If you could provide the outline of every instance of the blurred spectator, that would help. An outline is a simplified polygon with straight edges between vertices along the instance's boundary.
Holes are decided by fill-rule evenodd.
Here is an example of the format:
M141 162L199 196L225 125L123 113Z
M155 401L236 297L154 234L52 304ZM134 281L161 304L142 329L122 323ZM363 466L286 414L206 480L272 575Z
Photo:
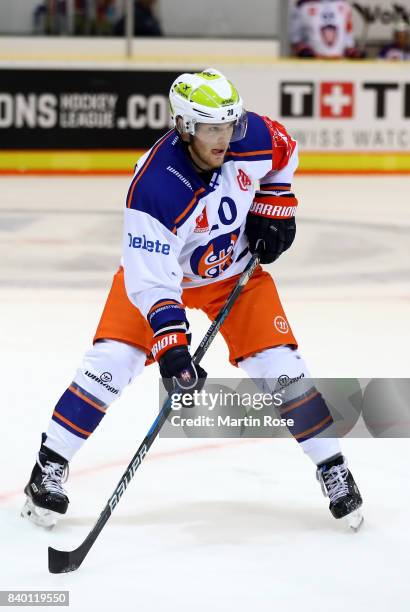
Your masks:
M153 8L156 0L135 0L134 5L134 36L162 36L162 31L158 20L154 13ZM117 23L115 27L115 35L124 35L125 31L125 17L122 17Z
M33 25L34 33L41 35L45 33L46 29L46 22L48 13L47 4L43 3L38 5L34 8L33 15Z
M394 27L392 37L393 39L391 43L382 48L379 53L379 58L387 60L410 60L410 29L408 24L404 22L400 22Z
M365 55L355 45L353 34L352 15L352 10L348 0L298 0L291 14L290 31L290 39L294 55L303 58L361 58Z
M33 13L33 25L34 33L42 35L45 34L58 35L67 33L67 9L66 0L43 0L45 1L35 7Z
M90 4L88 0L74 0L74 35L90 35L91 31Z
M98 35L113 35L117 19L116 3L115 0L96 0L95 21L95 33Z

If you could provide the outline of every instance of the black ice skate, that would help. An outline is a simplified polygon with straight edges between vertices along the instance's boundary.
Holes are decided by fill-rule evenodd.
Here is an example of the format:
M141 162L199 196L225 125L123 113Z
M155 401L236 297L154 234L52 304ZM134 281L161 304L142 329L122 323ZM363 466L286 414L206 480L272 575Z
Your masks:
M61 456L44 446L45 435L43 434L41 447L29 481L24 490L26 494L26 502L22 510L21 515L30 519L34 524L51 529L56 523L58 518L67 511L69 500L65 490L62 485L67 479L69 470L67 461Z
M329 508L332 514L336 519L345 518L348 524L353 530L357 531L363 522L363 516L360 508L362 504L362 499L360 493L351 473L347 467L347 463L343 455L339 454L320 464L319 464L316 474L318 482L320 482L323 494L330 499L330 503Z

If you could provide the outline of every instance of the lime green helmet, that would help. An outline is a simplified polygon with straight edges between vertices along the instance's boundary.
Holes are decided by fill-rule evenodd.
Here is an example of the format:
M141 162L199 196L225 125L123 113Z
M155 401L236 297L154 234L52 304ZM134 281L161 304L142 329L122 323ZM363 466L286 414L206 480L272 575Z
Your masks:
M172 84L169 96L171 115L174 126L177 126L177 117L182 117L182 122L178 124L178 131L194 136L196 123L227 123L236 122L231 141L236 141L241 139L245 136L247 124L247 118L242 99L233 84L220 72L212 68L208 68L202 72L193 74L189 73L181 74Z

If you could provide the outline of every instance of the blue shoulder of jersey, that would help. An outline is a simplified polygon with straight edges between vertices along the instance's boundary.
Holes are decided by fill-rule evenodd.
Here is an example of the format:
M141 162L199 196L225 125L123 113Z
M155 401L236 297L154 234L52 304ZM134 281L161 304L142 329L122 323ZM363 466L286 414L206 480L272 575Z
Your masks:
M194 170L188 159L183 145L175 130L171 130L152 147L147 157L134 177L129 189L126 203L127 207L147 213L173 233L190 217L199 201L207 192L206 186Z
M248 112L248 123L246 135L243 139L236 142L232 142L226 155L226 161L260 161L272 159L272 138L269 129L267 125L261 116L253 112Z

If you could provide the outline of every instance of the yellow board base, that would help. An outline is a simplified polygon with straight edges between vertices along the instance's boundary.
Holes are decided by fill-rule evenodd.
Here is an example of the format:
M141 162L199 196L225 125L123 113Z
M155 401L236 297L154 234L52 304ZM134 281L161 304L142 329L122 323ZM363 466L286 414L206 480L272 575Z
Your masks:
M0 174L72 174L76 175L99 174L133 174L135 165L140 157L146 151L139 149L133 150L49 150L42 151L34 150L0 151Z
M360 153L356 152L304 152L300 154L300 163L298 172L306 174L313 173L356 174L405 174L410 173L410 153L394 152L364 152Z
M140 149L134 150L76 150L64 151L52 150L40 151L36 150L0 151L0 175L29 174L85 175L92 174L133 174L134 167L139 158L145 151ZM410 174L410 153L390 152L367 153L347 152L301 152L300 157L299 174Z

